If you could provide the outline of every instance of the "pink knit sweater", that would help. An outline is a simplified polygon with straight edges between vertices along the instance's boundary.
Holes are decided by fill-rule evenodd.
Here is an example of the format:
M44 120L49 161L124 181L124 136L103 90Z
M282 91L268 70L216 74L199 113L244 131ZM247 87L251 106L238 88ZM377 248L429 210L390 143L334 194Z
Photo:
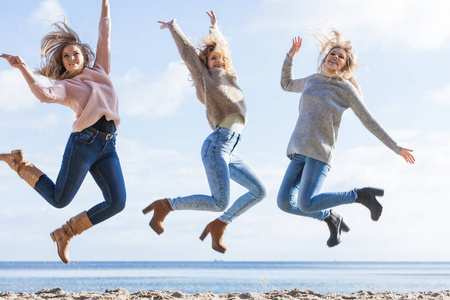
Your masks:
M107 120L113 120L117 129L120 122L120 118L118 112L118 99L109 76L110 74L110 42L111 22L110 18L104 17L100 19L99 28L99 35L96 56L94 64L92 68L85 68L82 73L70 79L65 79L58 82L54 85L47 88L41 83L37 81L29 85L32 92L42 103L56 103L70 107L76 114L76 119L72 128L72 132L78 132L94 124L105 114Z

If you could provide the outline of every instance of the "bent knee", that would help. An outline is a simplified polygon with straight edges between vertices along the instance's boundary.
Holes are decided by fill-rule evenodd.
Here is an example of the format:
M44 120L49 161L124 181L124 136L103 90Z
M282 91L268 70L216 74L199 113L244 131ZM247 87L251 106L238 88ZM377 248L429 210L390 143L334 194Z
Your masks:
M117 199L110 205L110 208L113 213L113 214L117 214L124 210L124 209L126 205L126 199L124 196L123 198Z
M277 205L279 209L285 212L288 212L290 208L291 210L292 205L291 205L289 197L284 197L280 195L278 195L277 200Z
M215 207L214 211L218 212L222 212L226 210L229 201L225 199L217 198L213 198L215 202Z
M304 212L307 213L311 213L316 211L314 210L313 210L310 203L306 201L300 201L299 204L299 209Z

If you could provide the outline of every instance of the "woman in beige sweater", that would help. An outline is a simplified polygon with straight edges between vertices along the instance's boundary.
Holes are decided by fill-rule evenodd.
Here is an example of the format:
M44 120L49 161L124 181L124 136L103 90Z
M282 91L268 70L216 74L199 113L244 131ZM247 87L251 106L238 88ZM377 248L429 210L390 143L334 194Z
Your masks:
M57 83L47 88L37 80L21 57L4 54L0 55L14 67L20 70L34 95L43 103L56 103L70 107L77 115L64 154L61 169L55 183L32 164L23 160L23 150L15 150L7 154L0 154L0 160L4 161L41 195L51 205L57 208L62 208L68 205L75 196L89 171L104 194L104 201L70 219L65 225L51 233L51 237L57 244L59 256L64 263L70 263L68 246L72 237L124 210L126 198L125 186L119 159L116 152L116 129L121 121L118 112L118 100L110 78L110 30L111 26L109 0L102 0L102 5L96 58L88 45L81 43L77 34L64 23L54 23L55 31L49 33L42 40L41 52L45 57L44 66L35 72Z
M212 11L208 15L211 21L210 34L203 39L204 45L199 54L174 20L166 23L161 21L161 29L168 28L174 39L180 54L192 76L198 99L206 106L206 116L213 131L204 142L201 152L203 162L211 191L211 195L195 195L157 200L143 210L144 214L154 211L150 224L151 228L159 235L163 232L162 222L168 213L173 210L184 210L225 211L221 216L207 225L199 239L203 240L210 232L212 239L212 248L219 252L224 253L226 249L221 242L225 228L234 219L262 200L266 194L266 189L261 179L253 170L236 152L236 148L241 138L241 134L247 118L247 114L243 94L237 83L237 77L233 69L227 41L220 32L215 15ZM226 210L230 199L230 178L249 190L239 198Z

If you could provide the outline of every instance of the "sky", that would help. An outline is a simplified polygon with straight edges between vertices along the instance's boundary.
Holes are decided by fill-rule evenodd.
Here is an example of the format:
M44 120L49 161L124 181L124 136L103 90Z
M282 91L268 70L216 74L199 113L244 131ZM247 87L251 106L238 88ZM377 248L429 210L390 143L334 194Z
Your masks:
M448 261L450 250L448 215L450 211L449 175L450 163L450 73L444 70L450 49L449 2L444 0L322 0L176 1L110 0L112 24L112 80L120 101L121 124L118 131L117 146L127 189L127 204L123 212L75 237L70 244L71 261L334 261ZM281 67L294 35L303 37L302 48L295 58L294 73L298 79L316 72L318 52L311 28L325 29L338 27L353 44L358 56L359 66L356 77L361 86L366 104L374 116L399 145L414 150L416 164L409 165L366 130L350 109L345 112L340 129L335 161L322 189L325 193L369 186L385 188L385 196L379 199L384 207L380 221L373 222L367 209L357 203L334 208L351 228L350 233L343 233L341 244L333 248L325 246L329 233L326 223L284 213L276 205L277 193L289 161L284 153L297 119L300 94L284 92L280 86ZM151 215L143 215L141 210L156 199L210 193L200 156L201 145L211 131L205 116L205 108L197 99L185 65L181 60L169 31L160 29L157 21L171 21L174 17L187 36L196 43L207 33L210 22L206 11L215 11L221 31L231 40L232 59L248 109L248 120L237 152L251 164L263 179L269 190L268 197L227 226L223 242L229 248L224 255L212 250L209 235L203 243L198 238L207 224L221 215L216 212L178 211L170 213L164 223L165 231L160 237L148 227ZM71 205L61 209L52 208L5 164L0 162L0 261L59 261L55 246L49 234L73 216L103 201L100 191L89 174ZM2 60L0 64L0 154L15 149L25 149L25 157L55 181L75 114L69 107L53 104L43 104L34 98L20 72ZM0 14L0 53L20 55L32 69L40 65L40 40L50 29L51 22L63 20L64 16L83 41L95 48L101 1L21 0L3 2ZM246 191L234 182L231 187L231 202ZM44 77L38 77L45 85L51 85Z

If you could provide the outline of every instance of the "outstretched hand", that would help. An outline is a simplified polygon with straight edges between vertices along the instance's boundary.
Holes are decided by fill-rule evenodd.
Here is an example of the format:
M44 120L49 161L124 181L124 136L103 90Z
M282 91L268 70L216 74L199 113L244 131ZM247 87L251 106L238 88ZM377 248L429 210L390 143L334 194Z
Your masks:
M211 25L215 25L216 24L218 19L215 15L213 11L211 9L210 13L208 12L206 12L208 16L209 16L211 21Z
M169 26L173 24L173 22L177 19L174 19L168 22L158 21L158 23L163 24L160 27L160 29L168 28Z
M291 49L289 50L288 54L292 59L295 56L300 49L302 44L302 37L301 39L299 35L298 37L294 37Z
M18 68L24 65L25 65L25 61L19 56L15 56L7 54L2 54L0 57L1 57L7 60L9 64L13 67Z
M405 159L405 161L411 164L414 164L415 162L415 157L410 153L414 151L409 149L403 148L399 154L400 155Z

